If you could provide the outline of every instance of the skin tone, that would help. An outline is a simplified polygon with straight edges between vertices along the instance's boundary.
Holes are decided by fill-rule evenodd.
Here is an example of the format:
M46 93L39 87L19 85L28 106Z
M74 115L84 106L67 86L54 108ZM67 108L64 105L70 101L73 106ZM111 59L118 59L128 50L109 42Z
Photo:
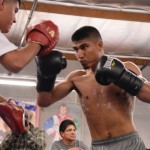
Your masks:
M99 40L95 42L90 39L84 39L79 41L73 42L73 47L75 51L77 59L81 64L85 70L77 70L72 72L67 76L65 80L57 84L51 92L42 92L38 93L38 104L43 107L49 106L51 104L63 98L67 95L73 90L76 90L79 96L81 106L84 113L85 114L90 131L92 140L102 140L111 138L123 135L132 132L136 130L135 126L133 122L133 112L135 100L135 97L129 94L123 90L114 85L113 83L107 86L103 86L97 83L95 79L95 69L100 57L104 55L103 42ZM150 85L148 81L145 81L143 86L141 90L137 96L142 101L150 103L150 97L149 93L150 89ZM130 62L126 62L125 65L129 69L135 71L139 76L143 76L137 66Z
M36 55L39 51L41 47L39 44L33 43L27 43L27 45L26 46L7 53L3 55L0 57L0 61L1 65L3 65L8 71L16 73L22 70ZM14 24L12 23L16 23L16 15L19 10L19 4L17 0L0 0L0 30L2 33L6 33L10 31L11 27ZM0 99L0 103L1 102L5 101L5 99L1 97Z
M0 28L2 33L8 33L11 28L12 24L15 23L16 23L16 18L15 16L19 9L19 4L16 0L16 2L12 1L8 2L2 1L0 4L1 4L0 9L1 10L0 13L1 20L0 21Z
M35 43L27 43L27 45L26 46L19 49L13 49L15 50L8 53L7 53L0 57L0 62L8 71L16 73L20 71L34 58L39 51L41 47L39 44ZM17 0L9 0L11 1L0 0L0 30L2 33L6 33L10 31L11 27L14 24L12 23L16 23L16 15L19 10L19 4Z
M63 139L62 140L65 145L70 145L74 144L74 142L76 138L76 130L74 126L73 125L69 125L66 129L65 131L60 133ZM69 148L71 149L67 149L70 150L83 150L80 148Z
M76 138L76 129L73 125L69 125L65 130L64 132L60 132L60 134L62 137L63 143L66 145L70 145L74 144L74 142Z

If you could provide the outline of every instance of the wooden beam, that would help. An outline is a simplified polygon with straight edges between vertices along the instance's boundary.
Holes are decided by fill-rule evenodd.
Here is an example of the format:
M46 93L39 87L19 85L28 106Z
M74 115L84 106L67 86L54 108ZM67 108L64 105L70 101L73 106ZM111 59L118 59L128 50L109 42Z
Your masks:
M57 4L46 3L42 2L38 2L36 9L36 11L42 12L53 13L61 14L72 15L79 16L101 18L107 19L124 20L131 21L146 22L150 22L150 14L142 13L129 12L121 11L107 10L103 10L90 7L81 7L77 5L75 6L69 6ZM28 1L24 1L22 5L21 4L21 9L30 10L31 10L33 2Z
M146 58L142 57L143 58L138 57L140 58L136 57L138 58L132 57L118 56L114 56L116 57L122 61L130 61L136 64L137 65L148 65L146 64L150 65L150 58ZM63 52L64 55L67 59L72 60L77 60L76 56L72 53Z
M91 8L86 7L72 6L68 6L57 4L46 3L42 2L38 2L36 9L36 11L49 13L53 13L62 14L79 16L88 17L109 19L122 20L132 21L145 22L150 22L150 14L138 13L129 12L106 10L95 9L91 7ZM143 58L127 57L121 56L123 57L118 57L120 60L125 61L131 61L136 64L139 65L145 65L150 63L150 59L148 58ZM21 6L21 9L27 10L31 10L33 2L27 1L25 0ZM64 54L67 59L73 60L77 60L74 54L65 52Z

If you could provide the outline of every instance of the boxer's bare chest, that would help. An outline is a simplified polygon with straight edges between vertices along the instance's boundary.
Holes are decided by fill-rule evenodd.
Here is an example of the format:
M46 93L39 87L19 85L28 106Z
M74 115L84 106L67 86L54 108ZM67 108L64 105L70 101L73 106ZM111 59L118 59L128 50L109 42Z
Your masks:
M91 110L97 110L95 109L102 110L109 110L109 108L112 109L112 107L117 107L128 104L128 98L126 94L124 94L123 90L122 90L114 85L115 84L111 84L107 86L103 86L97 83L94 77L94 75L89 75L87 76L83 76L78 78L74 81L75 87L76 85L77 92L79 95L81 105L85 113Z

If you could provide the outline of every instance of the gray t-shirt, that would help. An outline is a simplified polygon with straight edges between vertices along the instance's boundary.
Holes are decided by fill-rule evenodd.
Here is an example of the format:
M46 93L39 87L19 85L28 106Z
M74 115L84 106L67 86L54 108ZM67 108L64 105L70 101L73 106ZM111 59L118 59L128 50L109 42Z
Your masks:
M70 145L66 145L61 141L63 140L58 140L60 141L55 141L52 145L51 150L68 150L70 148L76 148L74 147L82 148L84 150L89 150L89 149L82 141L76 140L75 140L74 144Z

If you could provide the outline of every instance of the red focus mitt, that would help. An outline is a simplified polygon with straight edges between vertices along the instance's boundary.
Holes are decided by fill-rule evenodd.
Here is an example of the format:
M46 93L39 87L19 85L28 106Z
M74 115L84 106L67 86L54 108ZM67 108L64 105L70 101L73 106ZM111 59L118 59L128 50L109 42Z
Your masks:
M34 26L30 27L28 33L27 31L26 41L29 42L33 42L38 43L42 46L41 49L37 55L39 56L43 56L51 52L53 50L56 45L58 41L59 37L59 32L58 28L52 21L48 20L49 21L42 21L41 23L37 24Z
M8 101L1 102L0 105L0 115L1 117L9 127L12 131L14 134L18 135L24 132L25 131L25 127L24 122L25 122L24 115L24 111L22 107L15 104L12 100L8 100Z

